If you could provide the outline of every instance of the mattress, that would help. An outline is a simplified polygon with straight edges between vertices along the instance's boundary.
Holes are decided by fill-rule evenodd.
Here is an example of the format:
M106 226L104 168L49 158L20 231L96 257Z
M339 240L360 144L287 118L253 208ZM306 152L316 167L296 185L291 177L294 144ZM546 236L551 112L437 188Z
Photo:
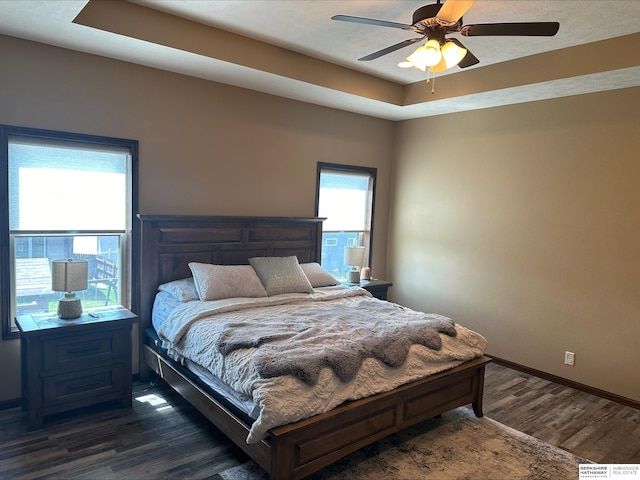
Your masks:
M174 309L183 303L177 298L169 293L162 291L158 291L154 300L152 311L152 325L157 332L168 318Z

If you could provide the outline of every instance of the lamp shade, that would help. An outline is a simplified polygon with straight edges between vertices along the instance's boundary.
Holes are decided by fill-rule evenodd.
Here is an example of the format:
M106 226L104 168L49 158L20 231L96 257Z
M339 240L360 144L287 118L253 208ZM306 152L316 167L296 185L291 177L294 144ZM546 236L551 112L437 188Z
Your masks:
M365 247L361 246L346 246L344 250L344 264L347 265L361 267L364 263Z
M449 40L442 48L442 56L445 60L446 67L450 68L456 65L466 56L467 52L465 48L460 47L453 42Z
M415 67L423 71L425 71L427 67L427 58L424 52L424 46L419 46L406 60L409 62Z
M72 292L86 290L88 287L88 261L84 260L69 259L65 260L56 260L52 261L52 290L62 292Z
M425 60L426 66L432 66L437 64L442 59L442 55L439 42L436 40L430 40L426 42L423 48L423 53Z

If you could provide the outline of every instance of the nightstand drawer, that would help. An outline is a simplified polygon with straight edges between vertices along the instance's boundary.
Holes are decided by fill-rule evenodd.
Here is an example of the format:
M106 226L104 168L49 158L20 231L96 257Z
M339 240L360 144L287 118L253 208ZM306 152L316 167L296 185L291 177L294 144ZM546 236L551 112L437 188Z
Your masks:
M43 382L44 405L52 407L58 405L90 399L93 404L100 396L107 396L114 393L123 392L123 364L117 364L108 366L77 371L45 378Z
M86 368L87 364L94 364L100 362L107 362L122 356L128 346L124 343L129 339L119 331L104 332L82 335L76 335L43 340L43 369L46 371L64 369Z

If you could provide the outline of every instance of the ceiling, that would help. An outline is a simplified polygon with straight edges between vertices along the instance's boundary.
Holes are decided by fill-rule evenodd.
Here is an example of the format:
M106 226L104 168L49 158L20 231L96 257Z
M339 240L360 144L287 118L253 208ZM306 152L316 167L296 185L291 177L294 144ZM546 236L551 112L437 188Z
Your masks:
M481 61L477 66L461 69L456 67L437 76L434 94L424 72L397 68L397 64L416 48L411 46L367 63L356 59L417 35L403 30L330 20L334 14L352 15L409 24L414 10L437 0L363 0L349 1L317 0L134 0L130 1L78 0L0 0L0 34L8 35L175 72L325 106L393 120L400 120L640 85L640 0L477 0L464 17L464 24L507 22L558 21L561 28L555 37L456 37Z

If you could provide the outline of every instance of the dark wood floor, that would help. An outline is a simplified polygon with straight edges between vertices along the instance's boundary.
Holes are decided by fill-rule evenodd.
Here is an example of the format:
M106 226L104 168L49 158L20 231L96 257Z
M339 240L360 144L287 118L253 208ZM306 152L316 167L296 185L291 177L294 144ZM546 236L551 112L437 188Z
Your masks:
M504 424L597 463L625 463L640 464L640 410L620 404L495 364L488 364L485 382L484 409L485 415Z
M161 383L155 387L138 384L134 386L134 407L130 409L95 407L51 417L43 430L27 432L25 413L18 408L0 411L0 479L76 478L99 479L119 478L136 479L182 479L219 478L218 472L245 461L246 457L189 405L165 385ZM491 418L571 452L599 463L640 463L640 411L491 363L487 368L485 392L485 414Z

